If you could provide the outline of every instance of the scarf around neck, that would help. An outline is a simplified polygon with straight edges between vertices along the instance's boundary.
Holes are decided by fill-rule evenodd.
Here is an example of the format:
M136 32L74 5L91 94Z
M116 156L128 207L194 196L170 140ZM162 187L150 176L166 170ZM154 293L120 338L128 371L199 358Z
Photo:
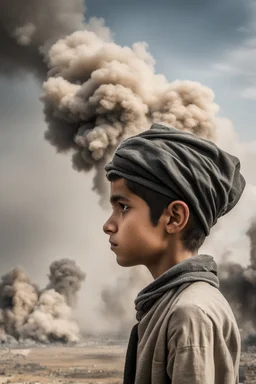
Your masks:
M161 297L168 291L185 283L191 283L201 281L207 282L216 288L219 288L219 280L217 276L217 266L213 258L208 255L197 255L199 256L194 256L179 263L171 268L151 283L140 292L135 300L135 308L137 312L136 318L139 322L146 313L147 313L157 300Z

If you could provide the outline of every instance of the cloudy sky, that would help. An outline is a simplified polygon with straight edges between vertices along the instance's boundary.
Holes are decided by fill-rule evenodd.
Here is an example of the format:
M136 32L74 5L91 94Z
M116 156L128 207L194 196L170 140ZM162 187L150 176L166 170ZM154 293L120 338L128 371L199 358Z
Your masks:
M0 198L0 249L1 271L6 271L19 263L40 283L45 283L48 265L54 259L68 257L76 260L88 274L86 285L98 292L104 284L111 283L113 277L120 273L112 254L108 250L107 242L101 229L107 214L100 208L96 194L91 191L92 183L92 174L84 174L73 171L69 155L59 155L44 139L46 125L40 100L41 84L30 71L7 71L0 71L0 175L1 179ZM156 60L156 72L164 74L170 82L177 79L198 81L212 88L216 96L216 101L220 108L219 115L230 119L241 143L245 142L242 153L249 149L250 157L244 158L246 164L245 171L250 182L255 184L256 180L252 166L256 137L254 125L256 114L256 72L255 68L256 50L256 2L252 0L156 0L131 0L127 2L116 0L86 0L86 19L93 16L104 18L106 24L111 30L117 44L130 46L136 41L147 41L150 52ZM248 240L244 236L238 245L235 242L239 235L233 231L233 240L226 247L249 250ZM248 226L247 221L251 205L246 204L246 209L240 209L240 214L245 218L242 227L236 226L237 232L245 231ZM85 300L91 301L91 292L85 289ZM221 235L217 242L226 240L226 236ZM233 217L229 217L229 222L235 222ZM98 305L93 301L90 308Z
M217 0L213 1L205 0L160 0L156 1L146 0L123 2L116 0L109 0L105 2L101 0L87 0L87 15L103 17L114 34L116 42L122 45L130 45L136 41L144 41L148 43L149 49L156 61L156 72L165 74L169 81L177 79L185 80L186 79L199 81L213 89L216 95L216 100L221 108L220 114L231 119L237 131L243 139L252 139L256 138L255 129L256 73L255 69L256 49L256 2L252 0Z

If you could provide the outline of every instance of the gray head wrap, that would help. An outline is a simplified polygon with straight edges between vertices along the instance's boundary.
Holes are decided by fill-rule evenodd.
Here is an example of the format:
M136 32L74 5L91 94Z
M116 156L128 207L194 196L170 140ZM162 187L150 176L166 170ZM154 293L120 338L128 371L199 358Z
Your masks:
M154 123L150 129L123 141L117 149L111 162L105 166L107 177L113 174L138 183L170 198L170 200L177 199L185 201L198 217L207 236L212 226L216 223L218 218L230 211L236 204L240 198L245 186L245 181L240 172L240 163L237 158L220 149L213 143L186 132Z

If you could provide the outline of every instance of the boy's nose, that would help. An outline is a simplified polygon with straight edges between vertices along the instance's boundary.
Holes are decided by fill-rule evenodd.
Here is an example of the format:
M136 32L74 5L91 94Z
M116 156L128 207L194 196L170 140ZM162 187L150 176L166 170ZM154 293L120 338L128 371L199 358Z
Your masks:
M103 226L103 230L106 234L110 234L115 232L117 231L117 227L115 223L114 223L112 219L111 221L111 216L104 224Z

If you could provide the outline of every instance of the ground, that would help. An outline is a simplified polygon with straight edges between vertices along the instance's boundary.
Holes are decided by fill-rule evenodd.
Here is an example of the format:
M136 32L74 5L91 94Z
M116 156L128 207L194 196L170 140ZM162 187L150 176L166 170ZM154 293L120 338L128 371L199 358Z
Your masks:
M0 348L0 384L69 384L73 383L78 384L121 384L125 357L126 343L117 344L112 342L106 343L90 342L85 345L75 346L67 346L53 345L45 347L41 346L32 346L25 348L8 348L6 347ZM250 353L243 353L241 361L241 365L243 372L243 383L253 384L256 383L256 355L254 351Z
M0 374L0 383L31 384L48 383L55 384L69 384L73 383L80 384L121 384L122 373L124 364L125 346L109 345L86 345L88 346L68 347L57 346L43 347L33 347L25 349L13 349L5 348L0 350L0 359L1 363Z

